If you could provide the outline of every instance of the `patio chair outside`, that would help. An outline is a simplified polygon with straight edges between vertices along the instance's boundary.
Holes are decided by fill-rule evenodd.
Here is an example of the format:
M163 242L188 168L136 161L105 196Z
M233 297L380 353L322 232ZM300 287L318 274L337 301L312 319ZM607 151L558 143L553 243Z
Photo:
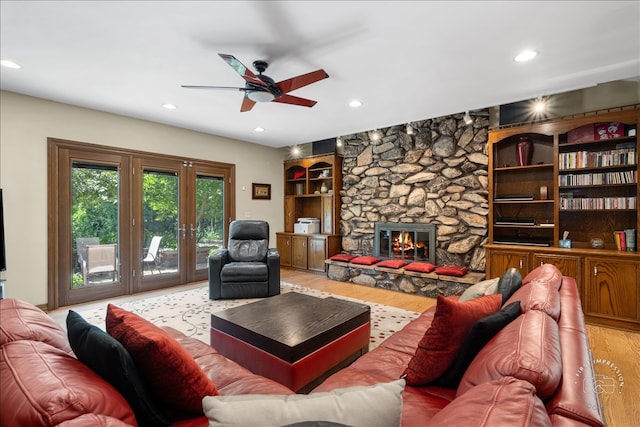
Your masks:
M87 251L87 256L82 266L84 283L88 284L87 279L89 275L97 273L112 273L112 281L115 281L118 276L117 255L117 244L104 244L102 245L89 245L86 247Z
M87 245L99 245L100 242L98 237L85 237L76 239L77 257L78 266L82 268L83 264L87 259Z
M149 266L151 272L153 273L153 268L150 266L153 265L158 271L158 273L161 273L159 266L157 261L159 248L162 236L153 236L147 253L143 259L143 267Z

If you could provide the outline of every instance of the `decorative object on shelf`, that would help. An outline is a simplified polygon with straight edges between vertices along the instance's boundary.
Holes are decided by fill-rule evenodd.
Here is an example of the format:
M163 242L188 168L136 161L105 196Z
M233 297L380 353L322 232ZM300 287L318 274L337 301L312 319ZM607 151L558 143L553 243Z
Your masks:
M604 241L600 238L592 238L590 241L591 247L595 249L604 249L605 245L604 246Z
M304 184L302 183L296 183L296 195L303 195L304 193Z
M293 179L299 179L304 178L305 174L305 171L296 171L295 173L294 171Z
M328 177L330 172L330 170L329 169L325 169L322 173L323 178L324 177Z
M320 188L321 193L326 193L328 192L328 188L325 182L323 182L321 186L321 190Z
M269 200L271 199L271 184L252 183L252 199L256 199Z
M540 188L540 199L543 200L547 200L548 196L548 188L546 185L542 185Z
M563 235L561 240L559 240L559 247L562 248L570 248L572 247L572 243L571 240L568 239L569 232L568 231L564 231Z
M533 144L530 138L524 136L519 138L519 141L516 146L516 155L517 161L519 166L525 166L530 164L533 148Z
M636 230L634 229L625 229L625 234L627 250L629 252L635 252L636 250Z

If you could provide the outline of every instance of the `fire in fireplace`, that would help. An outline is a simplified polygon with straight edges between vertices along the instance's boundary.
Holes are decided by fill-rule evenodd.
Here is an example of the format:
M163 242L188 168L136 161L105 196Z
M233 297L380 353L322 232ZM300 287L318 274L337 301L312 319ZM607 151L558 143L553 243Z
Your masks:
M435 264L435 254L436 250L435 241L435 225L431 224L414 224L392 223L385 223L377 222L374 228L374 256L386 259L399 259L407 261L423 261Z

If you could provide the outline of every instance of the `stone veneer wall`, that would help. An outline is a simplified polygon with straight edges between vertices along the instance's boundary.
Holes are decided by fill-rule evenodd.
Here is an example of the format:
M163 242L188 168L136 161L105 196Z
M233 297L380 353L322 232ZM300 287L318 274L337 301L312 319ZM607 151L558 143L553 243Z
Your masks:
M489 110L472 112L473 124L466 125L461 114L431 119L413 123L414 135L407 135L405 125L381 129L381 138L375 141L371 139L372 132L343 136L343 187L341 193L341 225L343 251L353 254L373 255L374 222L431 223L436 225L436 263L440 265L451 264L468 266L472 271L485 271L485 252L481 244L486 242L488 230L488 170L487 141L489 122Z

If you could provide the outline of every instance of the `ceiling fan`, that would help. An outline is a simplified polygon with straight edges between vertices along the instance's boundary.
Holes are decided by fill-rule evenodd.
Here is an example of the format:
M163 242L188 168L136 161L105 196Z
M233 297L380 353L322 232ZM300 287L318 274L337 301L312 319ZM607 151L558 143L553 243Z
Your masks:
M244 87L201 86L187 85L182 85L183 88L198 89L227 89L236 90L244 92L244 98L241 107L241 113L252 109L256 102L278 102L308 107L312 107L318 102L290 95L287 93L329 77L329 75L322 69L277 82L262 73L268 68L268 62L261 60L257 60L252 63L259 75L256 75L233 56L228 54L219 54L219 56L231 66L246 82Z

